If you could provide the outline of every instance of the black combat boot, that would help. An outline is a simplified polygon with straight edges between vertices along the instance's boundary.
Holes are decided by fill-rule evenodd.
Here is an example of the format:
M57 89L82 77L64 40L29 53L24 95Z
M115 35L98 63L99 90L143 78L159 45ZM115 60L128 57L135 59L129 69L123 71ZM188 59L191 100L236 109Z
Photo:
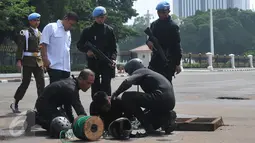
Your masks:
M172 110L172 111L169 112L165 118L164 117L163 123L161 127L161 129L165 131L165 134L169 134L173 132L175 130L176 126L176 119L177 117L176 112Z
M36 111L32 110L28 110L26 114L26 118L27 117L24 123L24 128L26 133L30 132L32 127L36 124Z

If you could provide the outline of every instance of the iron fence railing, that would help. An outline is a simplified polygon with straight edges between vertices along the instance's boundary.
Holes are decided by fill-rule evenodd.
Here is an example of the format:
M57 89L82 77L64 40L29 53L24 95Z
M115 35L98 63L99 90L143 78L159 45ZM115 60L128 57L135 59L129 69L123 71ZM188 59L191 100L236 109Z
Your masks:
M208 66L208 57L205 55L207 54L194 54L188 53L190 54L183 54L183 67L186 68L207 68ZM221 55L215 54L217 55L213 56L213 67L216 68L231 68L231 57L227 55ZM235 67L250 67L249 57L242 55L238 55L236 56L235 57ZM253 64L255 64L255 59L253 56Z
M16 47L14 46L8 46L0 45L0 73L13 73L18 72L16 66ZM208 57L204 54L193 54L189 53L187 54L183 54L183 67L186 68L207 68L208 66ZM86 56L84 53L82 53L76 49L75 45L72 45L71 52L71 64L72 70L80 70L84 68L87 65ZM216 68L231 68L231 60L230 56L226 55L217 55L213 56L213 67ZM235 58L235 67L250 67L249 57L242 55L236 55ZM117 54L121 57L120 59L124 60L122 59L128 60L137 56L135 54L128 51L124 51ZM253 63L255 66L255 57L253 57ZM119 64L118 67L120 66Z

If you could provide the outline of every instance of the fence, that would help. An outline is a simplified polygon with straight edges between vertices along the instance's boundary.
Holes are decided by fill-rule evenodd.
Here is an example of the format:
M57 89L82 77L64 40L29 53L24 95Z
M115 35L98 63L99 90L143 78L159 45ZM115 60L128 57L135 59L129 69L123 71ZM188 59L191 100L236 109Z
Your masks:
M182 60L183 58L183 67L186 68L206 68L209 66L208 61L208 56L205 54L194 54L188 53L190 54L184 54ZM213 61L213 67L216 68L231 68L231 57L228 55L214 55L213 58L212 63ZM249 61L249 57L242 55L236 55L234 61L235 59L235 67L239 68L242 67L249 67L251 66ZM255 64L255 59L253 56L253 64Z
M17 67L16 66L16 53L17 47L15 46L10 46L0 45L0 73L17 73L18 71ZM71 48L70 52L71 54L70 59L71 57L71 65L72 71L76 71L81 70L87 65L86 56L87 55L83 53L79 51L78 51L75 45L72 45ZM129 53L131 52L120 52L122 53L117 55L125 58L124 59L128 60L136 55ZM117 63L122 64L120 61ZM119 68L119 65L118 66Z
M15 55L16 57L16 51L17 47L15 46L8 46L0 45L0 73L13 73L18 72L17 68L16 67L16 60ZM206 54L194 54L188 53L190 54L183 54L183 59L182 57L183 63L183 67L186 68L207 68L208 66L208 58ZM72 45L71 50L71 67L73 71L79 70L83 69L86 65L87 64L86 60L86 56L85 54L80 52L76 49L75 45ZM213 67L216 68L231 68L231 57L228 55L215 55L213 58ZM251 66L248 57L243 55L237 55L234 60L235 62L235 67L249 67ZM136 57L133 55L129 52L120 52L119 54L122 58L121 57L122 60L124 56L126 60ZM253 57L253 64L255 64L255 57ZM119 64L118 67L120 66Z
M14 73L18 72L18 70L16 66L16 51L17 47L15 46L8 46L0 45L0 73ZM73 71L79 70L83 69L86 65L86 56L85 54L78 51L74 49L76 47L72 46L71 51L71 66Z

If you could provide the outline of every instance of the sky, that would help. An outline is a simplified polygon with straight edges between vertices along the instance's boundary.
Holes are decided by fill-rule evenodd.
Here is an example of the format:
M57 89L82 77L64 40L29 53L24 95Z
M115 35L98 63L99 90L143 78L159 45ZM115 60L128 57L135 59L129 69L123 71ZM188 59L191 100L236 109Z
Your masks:
M138 16L144 16L147 12L148 9L149 11L149 13L153 15L155 20L157 18L157 14L155 9L157 4L163 0L138 0L134 2L134 4L133 8L136 9L138 14L140 15ZM255 0L250 0L250 3L251 9L254 8L255 10ZM171 9L172 10L173 8L173 4L172 0L166 0L170 3ZM133 22L134 18L133 18L126 23L130 25L134 23Z
M255 0L250 0L250 3L251 9L255 9Z
M149 10L149 13L153 15L154 19L158 18L157 17L156 9L155 9L157 4L163 0L138 0L134 2L134 4L133 8L136 9L138 14L140 14L137 16L145 16L143 15L147 14L147 10ZM133 24L133 22L134 18L130 19L132 20L129 20L127 24ZM166 1L170 2L171 10L172 8L172 0L168 0Z

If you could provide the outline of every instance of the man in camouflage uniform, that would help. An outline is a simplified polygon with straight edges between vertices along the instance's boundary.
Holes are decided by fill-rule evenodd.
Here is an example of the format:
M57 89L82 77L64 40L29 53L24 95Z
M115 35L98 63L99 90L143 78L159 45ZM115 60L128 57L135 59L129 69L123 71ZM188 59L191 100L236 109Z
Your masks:
M15 101L10 106L10 107L14 113L20 113L18 106L19 101L23 98L26 91L30 83L32 73L33 73L36 83L38 97L41 94L45 86L44 76L43 63L41 56L39 47L39 43L41 35L41 32L36 28L38 27L40 23L40 19L41 15L37 13L33 13L28 16L28 18L30 26L29 28L25 30L21 30L18 39L17 45L18 47L16 55L17 65L18 69L22 72L22 80L21 84L18 88L14 96Z

